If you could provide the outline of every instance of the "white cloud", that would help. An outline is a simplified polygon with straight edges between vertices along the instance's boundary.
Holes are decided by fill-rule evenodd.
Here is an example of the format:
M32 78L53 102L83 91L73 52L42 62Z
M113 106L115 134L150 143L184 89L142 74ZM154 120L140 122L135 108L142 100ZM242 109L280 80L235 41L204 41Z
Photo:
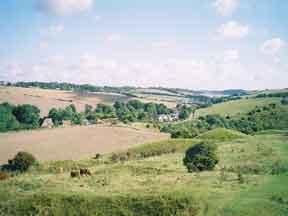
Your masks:
M268 40L264 42L260 48L261 51L265 54L270 55L274 55L278 54L281 49L286 45L286 42L283 40L279 38L275 38Z
M65 15L82 12L88 10L93 6L94 0L38 0L38 5L39 9L45 12L46 12L58 15Z
M230 21L226 23L221 25L218 30L218 32L221 36L221 37L225 38L234 39L239 39L244 37L248 35L250 30L249 26L245 25L243 25L235 21Z
M172 42L164 41L157 41L152 43L152 47L157 48L168 48L174 45L175 44L170 43Z
M224 62L231 62L239 60L239 51L235 49L230 49L232 50L225 50L224 53Z
M120 34L114 33L115 34L111 34L106 37L106 40L109 41L120 41L122 37Z
M49 43L46 41L41 41L39 44L39 48L42 49L47 49L49 47Z
M54 25L50 25L46 27L42 27L44 28L40 29L40 33L44 35L53 35L63 32L64 28L65 27L61 24L56 24Z
M230 15L238 8L239 4L239 0L216 0L213 4L213 5L216 9L217 13L223 16L227 16Z
M96 56L92 55L84 54L86 55L81 56L80 59L79 68L82 69L99 69L97 70L102 69L110 69L112 70L117 68L117 62L114 60L109 60L100 58Z

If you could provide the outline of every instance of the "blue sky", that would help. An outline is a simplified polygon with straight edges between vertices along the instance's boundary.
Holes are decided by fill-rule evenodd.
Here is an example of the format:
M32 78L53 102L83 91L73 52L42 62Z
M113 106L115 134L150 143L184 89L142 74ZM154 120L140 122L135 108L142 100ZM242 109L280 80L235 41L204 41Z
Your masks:
M2 2L0 6L0 80L15 81L60 81L101 85L118 85L180 87L194 89L215 89L234 88L257 89L288 87L288 1L278 0L161 0L57 0L8 0Z

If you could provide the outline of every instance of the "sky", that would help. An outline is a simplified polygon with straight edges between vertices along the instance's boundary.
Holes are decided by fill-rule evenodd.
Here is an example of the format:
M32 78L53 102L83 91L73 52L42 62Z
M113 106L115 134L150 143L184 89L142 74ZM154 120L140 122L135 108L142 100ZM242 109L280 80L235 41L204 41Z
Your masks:
M288 87L288 1L280 0L159 0L18 0L2 0L0 6L0 80L7 81L50 81L80 83L88 83L96 85L154 87L160 86L165 87L214 90L232 88L253 89L284 88Z

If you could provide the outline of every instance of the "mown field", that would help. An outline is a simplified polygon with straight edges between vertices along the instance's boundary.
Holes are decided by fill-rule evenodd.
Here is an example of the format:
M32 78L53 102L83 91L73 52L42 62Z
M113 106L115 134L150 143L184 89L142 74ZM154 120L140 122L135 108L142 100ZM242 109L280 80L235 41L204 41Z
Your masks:
M57 90L34 88L7 87L0 86L0 103L7 102L14 104L29 104L37 106L41 111L41 115L43 116L47 115L50 109L54 107L57 108L63 108L73 103L79 111L83 111L87 103L95 108L97 104L101 103L112 104L117 101L127 102L132 99L137 99L134 97L132 97L121 94L111 93L106 92L88 93L78 93L70 91ZM159 95L154 97L147 95L139 95L138 99L145 103L150 102L158 103L162 103L166 105L171 108L175 108L179 99L171 98L167 99L166 96Z
M113 103L116 101L126 101L132 98L122 95L118 94L106 93L80 94L70 91L52 90L36 88L6 87L0 86L0 103L7 102L14 104L30 104L39 107L43 116L48 114L49 110L54 107L59 108L63 108L73 103L79 111L83 111L86 104L92 105L94 107L100 103Z
M198 173L188 173L182 163L184 152L188 147L197 143L202 139L185 140L179 139L163 141L130 148L126 151L104 155L99 159L94 159L78 161L59 161L43 162L26 173L4 181L0 182L0 215L118 215L198 215L245 216L250 215L275 216L288 215L288 189L287 185L288 177L288 131L269 131L253 136L234 137L229 135L223 142L223 133L227 135L231 132L216 130L212 137L221 136L220 140L215 139L214 144L218 146L218 153L221 161L214 170ZM84 177L72 179L69 170L87 166L93 173L91 177ZM130 155L123 159L122 155Z
M115 127L91 125L92 126L78 126L65 128L43 129L27 131L13 132L4 133L0 134L0 163L3 163L20 151L25 151L30 152L40 160L74 160L92 157L97 153L105 153L129 147L132 145L136 145L148 142L167 139L168 135L161 133L143 129L139 130L127 127Z

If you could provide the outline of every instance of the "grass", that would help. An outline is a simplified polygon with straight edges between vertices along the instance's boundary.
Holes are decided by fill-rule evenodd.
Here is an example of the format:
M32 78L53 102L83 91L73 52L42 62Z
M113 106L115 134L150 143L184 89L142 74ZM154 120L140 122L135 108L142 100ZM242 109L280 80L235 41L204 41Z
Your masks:
M238 100L225 102L223 103L212 105L211 107L200 109L196 111L196 116L204 116L210 114L218 114L224 116L228 116L226 115L232 116L249 112L257 106L263 106L272 103L280 104L280 102L281 98L247 98L249 99L244 98Z
M98 160L44 162L27 173L0 182L0 215L116 215L189 215L210 216L219 215L223 216L238 215L288 215L287 200L288 188L287 190L288 169L279 169L280 172L272 174L270 170L280 168L274 165L280 162L284 168L288 165L288 147L287 131L278 132L274 131L252 136L234 137L216 142L220 161L214 171L188 174L182 163L185 150L192 145L201 141L201 139L187 140L177 139L147 144L114 154L130 153L144 157L131 158L124 161L111 161L111 154L104 155ZM94 174L90 177L71 179L69 171L76 167L88 167ZM243 182L239 182L239 171L243 177ZM63 167L64 172L56 171Z
M226 141L236 139L244 138L248 135L246 135L240 132L233 130L222 128L218 128L211 130L199 135L197 138L206 140L219 141Z

